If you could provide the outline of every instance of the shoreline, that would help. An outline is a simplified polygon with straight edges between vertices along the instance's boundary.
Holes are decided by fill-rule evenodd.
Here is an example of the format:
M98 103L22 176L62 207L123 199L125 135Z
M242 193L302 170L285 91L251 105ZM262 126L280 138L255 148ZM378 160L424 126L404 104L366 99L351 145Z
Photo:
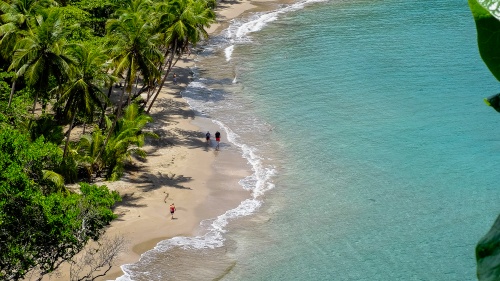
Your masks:
M214 134L218 127L206 117L196 115L187 102L180 94L190 82L190 68L194 66L195 54L181 58L171 72L178 75L178 87L172 85L171 77L167 81L151 111L154 121L151 125L158 126L163 122L166 135L160 134L161 141L151 141L153 154L149 153L146 162L140 165L152 167L151 171L161 176L150 178L157 188L138 194L129 183L134 181L135 177L144 178L144 174L135 176L133 172L126 174L122 180L105 184L110 188L118 191L127 197L114 211L120 215L111 224L105 235L122 235L128 242L125 248L114 262L114 267L96 281L113 280L125 274L121 269L122 265L138 262L142 254L152 249L161 241L180 236L192 237L201 234L201 221L214 218L237 206L244 200L250 198L250 193L241 188L238 181L251 173L246 160L239 155L215 152L213 142L209 148L205 143L204 135L207 130ZM249 1L220 3L216 10L218 20L207 31L211 35L218 33L228 25L230 20L257 7ZM169 220L168 205L174 201L177 209L174 220ZM217 171L214 166L220 159L226 165ZM228 144L227 138L223 133L221 143ZM163 106L174 107L165 110ZM167 203L162 202L166 196ZM139 205L146 205L143 207L135 207ZM162 173L163 168L167 174ZM126 200L132 201L130 205Z
M252 173L247 160L233 151L215 151L215 141L207 148L204 137L206 130L211 131L212 137L217 129L223 132L221 144L231 145L222 130L208 118L196 114L181 94L191 80L190 68L195 66L196 55L183 56L172 70L150 114L154 121L146 127L161 136L158 140L149 140L143 149L148 153L145 161L134 161L134 168L126 171L121 180L114 182L95 182L99 185L106 185L109 189L118 191L124 200L117 204L114 211L118 216L106 230L105 237L122 236L126 242L124 249L113 262L113 267L104 275L94 279L98 281L113 280L125 274L120 267L138 262L144 253L154 248L161 241L180 236L192 237L204 234L200 223L205 220L215 218L236 207L243 201L251 197L250 191L244 190L238 181ZM246 0L239 2L219 2L215 11L217 15L217 22L207 29L209 36L218 34L229 25L231 20L249 12L269 10L267 4L276 5L277 1L271 0ZM47 276L42 280L69 280L69 266L63 266L54 274ZM168 207L173 202L176 206L175 219L171 221ZM172 85L172 73L177 73L178 85Z
M119 254L112 269L105 276L95 279L99 281L114 280L124 274L120 266L138 262L142 254L152 249L161 241L180 236L192 237L200 234L203 230L200 225L202 221L213 218L237 206L249 196L249 192L243 190L238 184L239 178L231 177L230 173L217 173L214 168L219 156L223 155L225 151L216 154L214 140L210 146L205 145L204 133L209 129L213 133L219 129L205 117L196 115L179 93L189 84L189 68L194 66L193 58L180 60L173 71L178 75L178 86L166 85L151 112L154 119L153 130L160 135L160 140L150 141L151 145L147 147L148 155L146 162L140 164L139 172L128 172L122 180L111 183L104 183L111 189L119 191L125 198L124 202L119 203L115 211L120 217L113 221L105 234L113 236L121 234L128 242L124 252ZM216 186L222 182L238 188L231 190L224 190L225 196L212 196L222 191ZM173 202L176 206L175 219L171 221L168 207ZM245 163L232 155L230 160L235 166L245 167ZM223 133L221 143L228 143ZM143 191L137 184L144 185ZM201 124L194 125L194 120Z
M308 263L310 259L308 261L308 255L300 255L294 256L293 253L307 253L308 247L307 235L296 235L297 225L306 225L306 230L318 228L322 230L321 226L330 225L336 225L342 226L342 224L349 226L349 215L356 217L356 214L353 214L352 210L340 210L343 208L335 208L335 205L342 206L343 200L334 194L327 198L317 197L326 201L317 201L319 202L325 202L328 204L309 204L314 208L318 209L323 207L325 216L321 217L322 213L318 213L318 210L311 213L298 213L290 209L285 209L279 210L280 207L289 206L301 206L296 204L296 200L300 200L304 203L303 198L307 198L307 196L315 196L313 195L302 187L308 187L308 185L303 185L303 181L287 181L283 178L277 178L284 181L277 181L277 183L282 185L265 195L265 200L268 206L263 206L262 211L255 215L240 219L245 223L236 222L232 222L227 227L228 232L225 236L229 237L229 242L231 238L237 238L233 241L239 242L231 244L224 242L225 246L222 248L228 248L227 256L234 257L235 263L230 263L226 270L223 271L219 278L212 278L211 280L220 280L224 279L233 280L238 280L234 277L246 276L249 277L253 276L257 279L261 278L265 279L264 276L273 276L279 280L279 276L286 280L285 276L291 277L296 276L300 276L300 274L307 275L323 276L337 273L341 274L346 272L346 270L331 270L328 266L324 267L327 270L322 270L321 266L314 266L314 259L312 263ZM158 263L165 263L161 265L167 271L175 268L179 271L194 271L198 274L197 268L211 269L211 263L205 263L206 260L196 259L192 262L184 264L183 263L187 259L178 259L178 255L181 251L181 255L190 250L185 250L180 248L178 248L173 250L169 257L174 257L175 262L173 265L169 260L161 259L157 259ZM328 259L341 261L343 254L348 255L347 251L341 252L341 255L328 255L328 253L333 253L336 247L342 250L343 241L333 244L329 244L328 238L332 238L332 235L336 235L342 238L345 236L348 238L350 232L356 233L356 227L348 228L336 227L337 232L328 232L328 229L317 233L327 233L321 239L320 236L314 236L316 242L323 243L324 249L328 250L327 256ZM127 250L132 251L135 253L143 253L151 249L160 240L154 239L138 244L134 245ZM351 192L352 187L347 186L340 186L340 188L344 187L345 190L341 190L340 192L345 191L346 193L340 195L353 195L352 197L354 201L358 200L362 203L367 197L360 196L356 193ZM343 167L341 164L339 172L341 176L345 174L348 179L350 175L356 175L356 167L352 168L347 166ZM188 120L190 124L195 125L202 134L204 130L200 129L210 125L210 120L206 120L207 124L197 125L198 121L203 121L197 117L193 120ZM214 250L208 249L207 250L211 255L205 255L206 259L210 261L210 256L214 256L214 259L219 257L220 249L218 248ZM293 154L283 154L287 157L279 158L276 157L276 162L291 159L293 160L285 163L298 163L288 156ZM216 182L216 179L209 176L205 185L209 187L213 185L211 182ZM302 170L295 170L292 169L288 170L283 170L285 175L289 175L293 173L286 174L286 172L290 171L294 172L294 175L302 175L298 173ZM155 279L158 280L188 280L188 279L178 278L174 274L175 278L171 278ZM199 215L203 215L201 206L196 206L195 211L199 217ZM296 268L287 269L286 265L291 263L297 265ZM260 230L260 226L263 222L267 223L267 219L269 222L269 226L264 226ZM139 278L132 278L135 280L148 280L139 274ZM463 244L458 246L453 249L460 249L454 252L460 252L459 250L464 248ZM347 137L339 140L345 142L350 139ZM353 271L358 275L363 275L362 270L357 272ZM208 192L213 194L215 200L218 195L214 192ZM381 272L390 275L390 269L386 273L382 268ZM348 108L341 114L349 114ZM383 240L384 236L383 235L378 237L374 235L375 238L383 238L378 240ZM248 232L255 230L256 231L250 234L256 234L253 236L248 234ZM293 238L286 242L280 243L287 238ZM332 185L341 185L342 183L333 182ZM309 156L315 154L301 154L301 156ZM276 130L279 134L281 128L278 126ZM214 164L218 163L220 158L216 158ZM259 105L263 104L265 103L258 99ZM157 273L157 271L148 270L147 272ZM218 60L223 61L223 57L219 56ZM206 202L210 195L207 195L204 200ZM189 165L189 159L183 162ZM369 248L369 239L361 242L367 242ZM223 278L223 276L229 272L232 273ZM292 123L292 126L286 127L287 129L294 128ZM322 253L318 253L318 258L320 259ZM312 163L307 163L309 167L315 167L310 164ZM209 169L213 170L214 166L212 164ZM190 183L187 183L182 186L190 186ZM281 131L289 132L294 130L283 130ZM252 142L245 141L246 144L252 144ZM340 204L333 204L334 207L328 208L332 206L332 202ZM215 75L208 76L207 77L219 77ZM346 98L345 100L347 104L350 100ZM309 181L305 183L316 183L313 181ZM424 243L429 242L423 239L421 239ZM290 110L286 112L290 112L292 113L296 111ZM292 192L296 189L297 191L294 195ZM198 278L201 280L209 280L209 279ZM351 87L352 91L356 89L355 87ZM262 74L264 72L261 71L256 73ZM177 206L179 202L175 199L176 204ZM343 212L346 216L342 219ZM343 247L347 250L349 250L349 247ZM370 223L370 218L368 218L367 222ZM148 259L144 258L145 264ZM274 32L268 33L272 36ZM261 230L268 230L265 233ZM256 97L260 100L260 95ZM284 141L289 141L285 137ZM428 199L425 195L423 199ZM280 202L284 206L279 206ZM278 212L283 210L288 212ZM191 231L196 232L196 228ZM155 280L154 278L150 278L149 280ZM293 148L298 147L294 144ZM266 156L271 154L262 154ZM258 226L253 229L252 226ZM398 234L396 230L395 232L396 236ZM241 241L245 242L247 243L239 243ZM271 247L276 245L280 247ZM284 251L275 251L282 249ZM269 255L265 255L264 253L269 253ZM271 264L266 264L267 262L271 262ZM195 274L191 274L191 276L196 276ZM199 274L198 276L207 276ZM206 83L207 86L212 84ZM298 239L299 238L304 238L304 240ZM264 58L268 58L268 56L264 56ZM231 115L223 115L227 117ZM284 139L276 139L280 141ZM376 198L378 202L380 198ZM287 204L290 202L295 204ZM296 222L296 226L292 224ZM312 232L309 234L317 234ZM333 247L325 247L330 245ZM197 280L193 278L189 280ZM193 191L198 192L198 189ZM235 248L239 251L234 251ZM285 274L290 272L290 275ZM308 49L317 50L313 48ZM235 51L235 58L237 53ZM329 159L335 159L330 157L329 157ZM297 186L293 184L298 183ZM313 224L317 222L316 226ZM178 265L185 265L182 267ZM147 253L144 257L148 256ZM295 25L299 27L301 25ZM362 129L362 126L358 127ZM331 166L335 168L335 165ZM330 187L327 184L326 187ZM198 214L199 211L202 214ZM297 245L297 248L293 247ZM195 251L199 253L199 250ZM370 260L376 260L375 258ZM464 259L460 259L462 262ZM362 191L360 194L363 195ZM246 68L242 70L247 70ZM329 214L334 214L330 216ZM307 227L312 225L312 227ZM437 255L438 257L442 255ZM268 113L269 111L264 112ZM274 121L276 120L270 119ZM375 200L369 199L373 201ZM400 235L396 237L402 236ZM304 257L304 259L300 258ZM410 269L410 273L412 273ZM331 195L330 193L326 192ZM251 239L256 238L258 239ZM248 76L254 78L254 77Z

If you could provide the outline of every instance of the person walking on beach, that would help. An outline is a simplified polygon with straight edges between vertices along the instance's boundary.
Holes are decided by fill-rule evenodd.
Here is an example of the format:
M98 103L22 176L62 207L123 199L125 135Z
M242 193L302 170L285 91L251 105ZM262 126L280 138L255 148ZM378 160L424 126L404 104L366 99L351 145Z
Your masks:
M173 75L173 84L176 85L177 83L177 75L175 72Z
M215 134L215 136L217 144L216 149L219 149L220 141L220 135L221 135L219 131L218 130Z
M171 219L174 219L174 214L176 210L174 203L172 203L169 208L170 209Z
M206 136L206 141L207 145L210 144L210 139L211 135L209 131L208 130L205 136Z

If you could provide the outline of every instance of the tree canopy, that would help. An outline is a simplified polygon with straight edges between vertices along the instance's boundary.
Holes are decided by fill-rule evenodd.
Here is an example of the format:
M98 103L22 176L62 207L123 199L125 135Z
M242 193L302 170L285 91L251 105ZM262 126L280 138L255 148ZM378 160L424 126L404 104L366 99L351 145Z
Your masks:
M118 180L134 158L144 158L148 156L142 148L147 138L157 137L146 125L154 120L146 113L154 104L163 85L172 68L190 46L194 46L208 37L206 30L215 20L214 0L0 0L0 279L19 280L32 272L41 277L56 270L61 263L68 262L87 245L88 240L97 240L103 235L105 228L115 217L112 211L113 205L120 200L118 193L94 184L95 179ZM67 184L76 184L79 188L69 188ZM85 280L94 278L87 274Z

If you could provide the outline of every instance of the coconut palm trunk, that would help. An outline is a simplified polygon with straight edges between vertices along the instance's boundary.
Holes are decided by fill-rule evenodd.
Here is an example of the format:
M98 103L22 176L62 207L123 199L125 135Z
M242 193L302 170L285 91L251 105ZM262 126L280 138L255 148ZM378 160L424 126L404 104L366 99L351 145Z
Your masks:
M131 85L131 88L129 92L127 105L130 105L131 104L132 96L132 89L133 85ZM135 78L135 91L133 92L137 93L138 85L139 76L138 74Z
M66 157L69 144L71 133L71 132L73 128L74 122L76 118L77 113L75 110L72 115L72 117L68 131L66 140L63 153L63 158L65 158Z
M155 81L154 83L151 83L150 87L148 87L147 95L146 100L144 107L148 104L155 90L158 85ZM169 59L164 59L166 60L161 61L158 68L158 72L161 73L162 70ZM163 57L166 58L170 57L169 56L169 49L167 48Z
M118 103L118 107L116 111L117 112L114 121L109 129L108 133L100 150L97 156L96 155L96 159L98 159L104 150L111 136L114 129L115 128L121 113L123 104L123 98L125 94L125 92L127 88L127 84L130 78L132 70L130 66L127 71L127 77L124 83L125 83Z
M35 96L35 97L32 108L32 114L36 113L35 112L36 106L38 99L38 91L36 91Z
M12 83L11 91L10 93L9 100L7 108L11 108L10 107L13 97L15 91L16 83L16 79L15 77Z
M172 62L174 57L175 51L177 47L177 40L175 40L174 43L171 54L169 59L167 68L166 72L161 81L158 87L158 89L156 93L153 97L153 99L150 104L147 110L146 109L146 113L149 113L151 108L152 107L160 92L170 72L172 67ZM177 62L179 58L178 57L176 61L173 65L175 65Z

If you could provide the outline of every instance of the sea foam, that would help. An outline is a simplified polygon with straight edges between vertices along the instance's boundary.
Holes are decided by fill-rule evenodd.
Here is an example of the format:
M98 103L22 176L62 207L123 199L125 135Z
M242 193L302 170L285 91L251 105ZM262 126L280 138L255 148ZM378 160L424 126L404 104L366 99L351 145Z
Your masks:
M228 142L241 151L242 157L246 159L250 166L252 174L240 180L239 184L242 188L251 192L251 198L245 200L240 203L238 207L227 211L223 214L215 218L202 221L199 226L204 230L204 234L196 237L189 237L181 236L161 241L153 249L142 254L140 259L139 264L152 262L155 258L157 253L165 252L175 247L183 249L211 249L223 246L225 239L223 235L226 231L225 228L231 219L251 215L261 206L262 202L260 198L266 191L272 189L275 185L270 181L275 173L274 167L267 167L263 164L256 148L244 143L239 135L232 130L224 122L217 120L212 120L221 130L225 132ZM216 110L218 97L221 94L208 86L212 81L205 78L200 78L190 83L183 93L185 99L191 108L203 115L208 114L212 111ZM133 280L134 272L134 264L126 264L120 267L125 274L115 280L126 281ZM192 69L196 73L196 67Z
M307 1L302 1L289 5L285 5L274 11L263 13L256 13L247 19L245 20L232 20L231 24L225 32L225 36L231 44L230 46L225 48L226 61L230 61L236 43L237 44L252 42L248 34L262 30L268 23L275 21L279 18L279 15L303 9L307 4L329 1L327 0L305 0Z
M224 245L225 239L223 235L226 231L225 228L231 219L251 215L263 204L260 198L267 191L275 187L271 180L275 173L275 168L263 165L262 160L255 148L239 140L239 136L221 121L213 120L226 134L229 142L241 149L242 155L251 166L252 174L240 180L239 183L243 189L251 191L251 198L242 201L238 207L227 211L216 218L203 221L199 224L207 229L204 235L193 237L180 236L159 242L153 249L142 254L139 262L146 262L155 256L154 252L163 252L176 247L184 249L203 249L220 247ZM269 23L278 20L278 15L302 9L307 4L318 2L324 2L329 0L306 0L290 5L283 6L272 12L255 14L245 21L233 20L230 26L225 32L226 44L230 43L224 50L226 61L230 61L235 47L239 44L251 42L249 34L261 30ZM205 85L206 79L201 78L196 81L191 82L185 91L205 92L208 96L214 94L212 90ZM204 107L213 106L213 102L206 100L210 105L200 103L185 97L191 108L203 114L205 112ZM118 277L115 281L133 281L133 270L129 270L130 264L120 266L125 275ZM213 51L210 47L204 51ZM218 44L225 45L220 40Z

